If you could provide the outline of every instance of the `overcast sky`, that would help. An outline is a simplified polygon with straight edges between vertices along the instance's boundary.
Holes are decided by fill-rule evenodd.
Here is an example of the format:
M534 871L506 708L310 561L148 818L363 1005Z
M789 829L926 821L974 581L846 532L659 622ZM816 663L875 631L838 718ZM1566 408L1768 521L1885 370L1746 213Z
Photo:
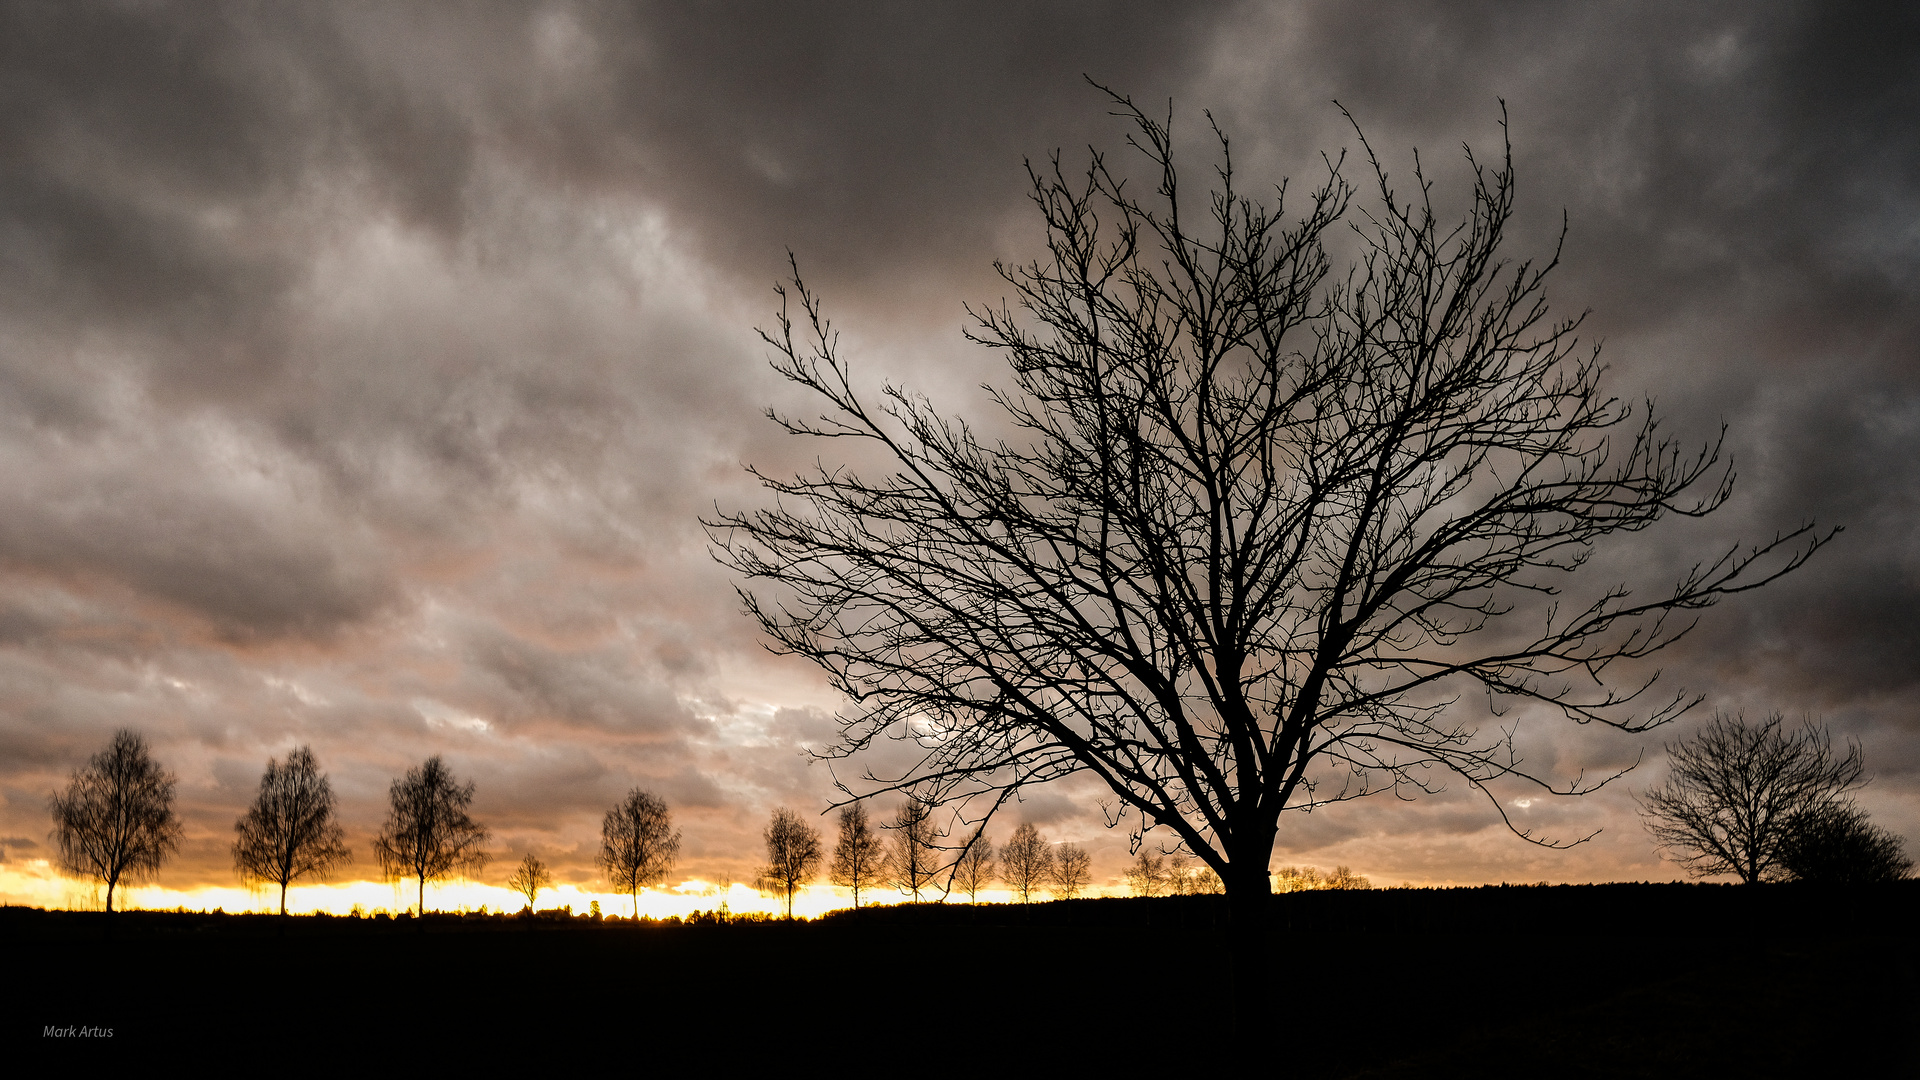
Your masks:
M1418 147L1443 201L1464 193L1463 143L1497 154L1504 100L1520 184L1513 253L1538 256L1571 223L1550 301L1604 347L1611 393L1655 397L1676 435L1710 441L1724 421L1739 478L1733 503L1704 525L1628 536L1599 565L1677 565L1814 520L1846 531L1797 576L1710 612L1693 638L1663 656L1663 683L1704 693L1706 705L1656 736L1626 741L1546 723L1522 733L1522 747L1561 777L1646 760L1598 796L1515 805L1517 820L1598 839L1565 853L1523 845L1469 792L1341 807L1287 824L1276 862L1352 866L1378 882L1666 879L1629 797L1661 779L1663 751L1716 709L1818 717L1866 749L1873 818L1920 845L1920 109L1920 28L1911 5L1088 3L538 3L512 4L0 3L0 834L9 864L47 856L47 796L122 726L142 731L177 778L187 837L165 884L232 884L228 844L268 757L310 743L334 783L363 876L390 779L436 752L472 781L504 874L529 849L574 882L592 879L600 815L633 786L660 794L685 832L683 874L749 878L770 809L825 810L833 779L803 751L831 741L836 700L813 671L765 654L696 518L763 500L740 467L791 468L818 448L791 446L760 413L799 400L769 369L753 328L769 324L789 248L826 301L864 378L900 381L969 416L998 360L963 343L964 304L1002 297L991 263L1040 253L1022 161L1096 146L1125 161L1124 127L1085 75L1172 113L1186 149L1210 110L1234 140L1242 178L1311 177L1320 154L1355 145L1340 102L1398 170ZM1102 830L1096 789L1068 784L1014 807L1011 818L1093 847L1097 879L1119 874L1126 837Z

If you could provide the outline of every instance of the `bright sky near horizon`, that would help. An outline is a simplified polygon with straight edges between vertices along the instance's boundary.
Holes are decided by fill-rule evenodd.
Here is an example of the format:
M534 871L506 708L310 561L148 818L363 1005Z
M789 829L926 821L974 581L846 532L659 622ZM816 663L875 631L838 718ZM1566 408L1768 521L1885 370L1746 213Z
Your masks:
M6 4L0 21L0 903L69 904L86 892L48 876L48 796L121 726L139 730L178 780L185 839L140 906L238 906L229 845L268 758L310 744L331 778L355 860L296 907L396 906L370 855L391 780L435 753L472 782L495 859L460 905L490 904L523 852L547 859L564 896L613 900L595 865L601 816L634 786L665 798L686 838L663 914L753 879L768 814L785 804L832 832L833 775L804 752L832 743L837 700L814 670L765 653L696 519L763 500L740 464L788 472L819 448L790 445L760 413L805 405L768 369L753 327L770 324L790 248L826 301L862 378L923 390L948 412L984 419L1001 360L963 342L964 304L1005 296L991 265L1038 254L1022 161L1097 145L1125 164L1124 127L1082 74L1172 109L1177 133L1198 140L1209 109L1234 140L1241 178L1313 177L1319 155L1355 145L1336 99L1403 175L1417 146L1444 203L1464 194L1461 143L1494 154L1505 101L1519 180L1514 255L1549 252L1565 212L1571 231L1549 300L1605 348L1610 393L1655 398L1675 434L1709 442L1724 422L1739 478L1732 504L1711 519L1619 538L1590 572L1674 578L1697 559L1814 519L1847 531L1795 577L1707 612L1695 634L1659 657L1663 686L1705 694L1705 705L1664 732L1636 740L1519 712L1521 750L1559 778L1640 767L1583 800L1503 794L1517 822L1593 842L1557 852L1519 842L1474 791L1340 805L1285 823L1275 864L1350 865L1379 884L1668 879L1630 798L1663 778L1663 747L1718 710L1815 716L1865 748L1872 818L1920 847L1920 110L1920 18L1910 5L1259 3L684 5L552 1L496 5ZM1118 887L1128 841L1102 824L1100 785L1079 778L1030 793L993 832L1027 821L1093 851L1095 883Z

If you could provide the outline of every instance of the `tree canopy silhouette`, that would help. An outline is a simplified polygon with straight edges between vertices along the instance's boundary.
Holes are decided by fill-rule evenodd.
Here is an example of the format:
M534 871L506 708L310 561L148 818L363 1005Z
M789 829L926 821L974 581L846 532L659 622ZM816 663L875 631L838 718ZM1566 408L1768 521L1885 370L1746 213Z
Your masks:
M888 884L904 893L917 903L942 868L933 808L927 801L911 794L897 812L893 821L882 826L891 832L891 843L884 866Z
M871 827L865 804L855 803L842 809L838 822L838 836L829 869L829 878L834 884L851 889L855 908L859 906L861 891L874 885L882 871L885 858L885 848L879 835Z
M664 882L671 872L679 851L680 833L672 829L670 812L663 801L637 788L631 791L625 801L608 812L603 820L603 842L599 862L609 878L623 891L628 891L632 899L633 914L637 919L637 893L641 887Z
M791 810L783 807L776 809L764 835L769 860L760 875L764 886L784 894L787 918L793 918L793 897L799 888L813 881L817 875L821 860L820 835Z
M1123 878L1133 895L1150 897L1160 895L1168 890L1170 881L1168 873L1166 856L1141 847L1136 853L1135 861L1123 872Z
M1053 849L1031 823L1022 823L1000 850L1000 866L1002 880L1022 903L1030 902L1034 893L1043 889L1053 876Z
M1838 801L1800 812L1789 819L1778 853L1779 866L1794 880L1828 884L1858 884L1903 880L1915 866L1912 859L1906 855L1901 837L1870 822L1865 812L1849 801Z
M443 879L459 872L478 872L488 859L483 847L489 838L489 831L471 820L468 811L475 790L473 782L459 783L437 754L390 785L390 808L385 825L375 841L375 850L383 870L390 878L416 877L418 884L418 913L424 915L424 888L429 881Z
M302 876L321 874L352 857L344 842L344 831L335 819L335 799L326 776L320 772L310 747L302 746L289 753L283 766L270 757L253 805L235 824L236 838L232 850L237 871L248 880L278 884L280 891L280 914L285 915L288 884Z
M176 780L153 761L144 738L130 729L116 730L107 748L93 756L86 767L74 772L65 791L51 796L50 809L54 823L51 835L60 865L69 872L98 880L106 884L105 908L112 912L115 889L122 879L157 872L167 856L176 850L182 827L172 808Z
M1480 790L1505 821L1496 781L1580 794L1608 780L1558 782L1521 761L1511 725L1486 729L1450 705L1464 694L1636 733L1671 719L1698 699L1644 700L1650 682L1617 670L1678 640L1699 610L1793 570L1829 537L1804 524L1758 545L1716 551L1657 590L1579 576L1600 541L1722 507L1733 487L1717 441L1690 449L1664 434L1653 414L1604 394L1598 352L1577 342L1578 319L1550 320L1544 289L1559 256L1513 262L1503 252L1516 192L1510 150L1489 166L1467 151L1474 183L1463 219L1447 220L1417 159L1404 195L1356 127L1370 175L1363 209L1338 157L1293 217L1284 183L1268 202L1242 191L1220 129L1214 185L1198 198L1181 185L1170 127L1114 94L1150 182L1144 193L1097 151L1075 172L1059 156L1028 170L1048 249L1038 261L998 268L1015 302L971 309L970 340L1008 357L1013 385L988 388L1009 434L998 439L892 384L875 398L858 389L821 302L795 267L769 342L776 371L818 396L818 416L769 414L791 435L857 444L880 473L828 461L791 478L755 471L775 505L709 519L719 557L745 578L742 601L778 649L812 660L851 701L833 757L859 755L889 736L919 748L909 768L863 775L859 795L912 790L981 821L1026 787L1087 771L1105 783L1134 838L1161 828L1220 875L1243 933L1263 924L1280 815L1374 794L1434 791L1451 775ZM1335 271L1326 236L1345 221L1356 261ZM1266 973L1249 961L1239 981L1249 1000L1263 996Z
M1091 883L1091 859L1089 853L1077 845L1064 842L1054 854L1051 873L1047 880L1049 887L1057 898L1071 899L1080 895Z
M953 887L967 894L970 902L977 902L979 892L991 885L996 875L995 851L992 840L977 828L954 863Z
M530 912L535 906L539 892L551 886L552 882L550 871L544 862L532 853L527 853L507 882L508 887L526 898L527 908Z
M1759 725L1748 725L1743 716L1719 714L1693 738L1669 747L1670 774L1664 784L1642 796L1642 813L1650 832L1669 855L1695 876L1733 874L1749 885L1786 875L1780 861L1782 847L1797 816L1825 811L1862 781L1863 763L1858 746L1849 746L1845 755L1836 756L1828 732L1808 722L1796 730L1785 728L1783 715L1775 712Z

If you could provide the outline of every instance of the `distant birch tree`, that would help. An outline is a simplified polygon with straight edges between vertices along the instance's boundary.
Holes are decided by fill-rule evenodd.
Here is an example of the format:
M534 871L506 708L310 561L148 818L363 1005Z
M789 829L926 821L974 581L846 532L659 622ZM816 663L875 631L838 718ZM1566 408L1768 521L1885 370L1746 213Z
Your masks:
M671 817L664 801L637 788L603 818L603 841L600 863L611 881L631 895L634 915L637 919L637 893L641 887L664 882L670 874L680 848L680 832L672 830Z
M1048 880L1051 889L1058 898L1069 899L1076 897L1091 884L1091 862L1089 853L1073 843L1062 843L1055 854L1052 864L1052 872Z
M892 845L886 865L889 884L912 897L914 902L920 902L922 892L933 880L939 868L939 848L930 805L919 798L910 796L897 813L893 822L883 827L892 832Z
M1124 878L1135 895L1149 897L1161 895L1167 891L1168 878L1166 857L1143 848L1138 854L1136 860L1124 873Z
M292 880L311 875L319 875L352 858L335 815L335 799L326 775L320 772L310 747L302 746L289 753L283 766L270 757L253 805L235 824L236 837L232 849L236 869L244 879L279 885L281 915L287 914L286 893Z
M872 887L881 874L884 861L884 846L879 835L872 830L865 804L856 803L845 808L840 814L838 836L829 871L829 878L835 884L852 890L854 907L859 907L861 890Z
M539 892L551 886L551 875L544 862L531 853L527 853L509 880L507 886L526 898L528 911L533 910Z
M791 919L793 914L793 898L799 888L813 881L817 875L821 859L820 835L791 810L782 807L776 809L764 835L767 848L768 862L761 872L762 886L783 893L785 897L787 918Z
M60 866L69 872L101 881L107 886L105 908L111 913L116 886L124 878L156 873L167 856L176 850L182 827L172 808L176 779L153 762L143 737L128 728L116 731L107 749L93 756L86 767L73 773L66 791L53 795L49 803L54 825L51 836Z
M1022 903L1031 902L1033 892L1043 890L1052 874L1053 851L1045 839L1031 823L1022 823L1000 852L1001 877Z
M460 784L437 754L390 785L390 813L374 847L383 870L390 878L416 877L418 884L418 913L424 915L424 888L429 881L446 878L457 872L477 872L487 862L484 847L490 831L474 822L467 812L474 794L474 783Z
M956 862L953 881L955 887L967 893L970 902L977 902L979 892L993 882L996 873L995 854L992 840L977 830Z

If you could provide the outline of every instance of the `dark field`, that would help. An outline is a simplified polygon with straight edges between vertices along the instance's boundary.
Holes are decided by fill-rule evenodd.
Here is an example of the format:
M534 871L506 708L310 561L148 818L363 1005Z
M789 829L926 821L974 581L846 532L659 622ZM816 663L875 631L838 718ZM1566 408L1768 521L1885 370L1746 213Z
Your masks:
M1797 886L1622 885L1303 893L1277 897L1267 960L1277 992L1267 1062L1230 1061L1224 1047L1224 904L1216 897L1086 900L1017 907L919 906L848 912L815 922L652 923L461 915L398 920L0 909L0 942L10 970L6 1031L10 1047L78 1065L109 1056L130 1062L281 1063L309 1073L323 1062L419 1061L530 1054L555 1071L574 1071L609 1051L644 1074L675 1064L709 1074L836 1062L835 1074L1050 1075L1233 1071L1265 1076L1755 1076L1918 1075L1920 881L1834 892ZM112 1029L112 1037L44 1038L46 1026Z

